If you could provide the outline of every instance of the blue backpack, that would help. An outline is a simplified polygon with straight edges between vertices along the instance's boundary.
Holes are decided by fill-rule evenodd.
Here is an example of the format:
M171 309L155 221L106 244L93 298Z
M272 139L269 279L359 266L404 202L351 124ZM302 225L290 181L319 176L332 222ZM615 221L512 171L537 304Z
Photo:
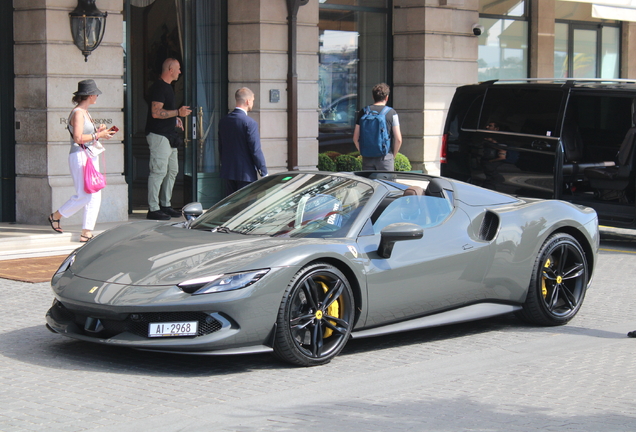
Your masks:
M363 157L382 157L389 153L391 146L391 141L386 121L386 114L392 107L385 106L379 113L368 106L364 108L364 113L360 120L360 134L359 138L360 148L360 152Z

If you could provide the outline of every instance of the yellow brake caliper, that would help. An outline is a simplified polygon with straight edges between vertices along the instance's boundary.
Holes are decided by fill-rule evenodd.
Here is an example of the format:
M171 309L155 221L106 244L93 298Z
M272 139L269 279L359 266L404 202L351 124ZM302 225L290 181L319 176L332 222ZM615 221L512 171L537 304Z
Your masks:
M339 313L339 300L335 300L327 309L327 315L335 317L340 318ZM326 338L333 334L333 330L329 328L326 328L323 337ZM327 293L328 289L327 285L321 281L316 282L322 287L324 292ZM331 324L335 326L337 322L330 321Z
M542 279L542 294L545 300L546 296L547 298L548 291L546 285L546 279L548 279L544 276ZM545 263L544 268L549 268L551 264L551 259L550 261L549 257Z

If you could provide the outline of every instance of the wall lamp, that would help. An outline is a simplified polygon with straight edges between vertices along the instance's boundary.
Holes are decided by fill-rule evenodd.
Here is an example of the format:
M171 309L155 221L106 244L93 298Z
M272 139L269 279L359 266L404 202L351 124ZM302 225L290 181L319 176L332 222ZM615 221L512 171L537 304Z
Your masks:
M87 57L100 45L105 31L107 12L101 12L95 5L95 0L78 0L76 9L69 13L71 31L74 43L80 50L85 58L85 62L87 62Z

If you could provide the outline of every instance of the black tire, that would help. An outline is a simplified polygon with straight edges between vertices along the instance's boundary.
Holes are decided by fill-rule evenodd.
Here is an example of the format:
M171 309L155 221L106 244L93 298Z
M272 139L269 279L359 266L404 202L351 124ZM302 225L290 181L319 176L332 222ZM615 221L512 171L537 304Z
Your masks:
M353 293L346 277L335 267L326 263L318 262L304 267L294 276L286 290L279 308L274 346L275 355L286 362L303 366L313 366L326 364L344 348L350 336L353 324L355 308Z
M584 300L589 277L588 266L583 249L575 238L567 234L557 233L548 238L541 248L535 262L526 300L518 316L526 321L535 324L547 326L553 326L565 324L577 314Z

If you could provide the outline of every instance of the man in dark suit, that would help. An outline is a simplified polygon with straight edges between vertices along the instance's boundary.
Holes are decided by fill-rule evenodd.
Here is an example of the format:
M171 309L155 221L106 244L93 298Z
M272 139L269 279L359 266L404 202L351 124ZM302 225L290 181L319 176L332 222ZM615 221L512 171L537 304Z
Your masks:
M254 93L244 86L235 92L236 108L219 122L219 149L221 165L220 177L224 179L226 196L231 194L252 182L258 179L257 174L264 176L268 175L264 156L261 149L259 132L257 122L248 116L248 112L252 110L254 102Z

